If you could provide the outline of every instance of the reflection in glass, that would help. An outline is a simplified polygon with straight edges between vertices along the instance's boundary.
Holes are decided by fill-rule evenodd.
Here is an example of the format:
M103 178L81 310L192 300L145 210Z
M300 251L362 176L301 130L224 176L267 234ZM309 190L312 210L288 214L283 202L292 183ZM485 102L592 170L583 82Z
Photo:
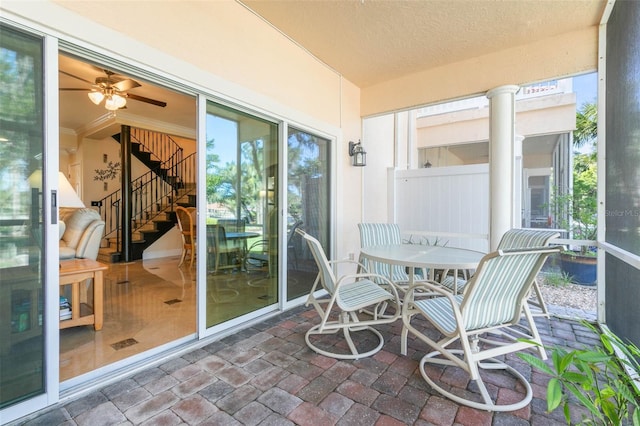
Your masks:
M277 125L254 116L211 102L207 104L206 189L207 217L206 245L207 259L207 326L209 327L276 303L278 299L277 286L278 271L277 174Z
M42 40L20 32L0 23L0 86L3 92L0 101L0 409L44 392L43 278L42 219L43 114L43 82Z
M329 191L330 154L328 140L294 128L290 127L288 135L288 177L287 198L288 206L287 229L287 301L309 294L318 270L312 256L301 237L294 232L299 227L319 240L330 259L330 231L329 220L330 216Z

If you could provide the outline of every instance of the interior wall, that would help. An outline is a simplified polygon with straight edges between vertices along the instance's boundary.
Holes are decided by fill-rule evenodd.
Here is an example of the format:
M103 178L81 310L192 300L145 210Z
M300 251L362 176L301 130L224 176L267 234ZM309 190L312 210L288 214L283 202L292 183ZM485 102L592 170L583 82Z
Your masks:
M425 105L468 96L472 94L482 94L493 88L509 84L526 84L547 79L551 76L560 77L591 71L597 68L598 28L594 27L585 30L568 33L529 44L485 55L417 73L364 88L362 94L361 110L364 117L402 109L413 108Z
M106 138L102 140L86 139L85 137L80 144L83 169L83 192L80 196L87 208L91 206L91 201L98 201L120 188L120 172L116 178L103 181L95 180L97 169L103 170L107 168L110 161L114 164L120 162L120 146L116 141L111 138ZM133 167L132 169L132 176L139 176L139 174L133 174ZM102 161L106 155L106 162ZM108 185L105 190L105 183Z

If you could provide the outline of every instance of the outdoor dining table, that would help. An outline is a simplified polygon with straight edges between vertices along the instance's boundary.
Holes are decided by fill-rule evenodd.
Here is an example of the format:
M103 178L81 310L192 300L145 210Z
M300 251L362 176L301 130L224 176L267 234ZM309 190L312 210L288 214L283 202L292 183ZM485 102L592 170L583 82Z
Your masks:
M415 278L415 269L429 269L429 279L433 279L433 270L453 270L454 282L454 294L457 294L457 278L459 270L475 269L485 253L472 250L452 247L411 244L396 244L392 245L380 245L361 248L360 255L372 261L401 266L408 268L409 286L413 285Z

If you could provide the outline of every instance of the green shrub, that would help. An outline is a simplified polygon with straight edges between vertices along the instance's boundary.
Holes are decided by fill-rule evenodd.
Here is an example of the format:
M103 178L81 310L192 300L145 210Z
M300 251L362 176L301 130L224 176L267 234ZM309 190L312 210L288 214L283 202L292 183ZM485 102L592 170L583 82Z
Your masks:
M564 287L570 284L574 283L574 277L563 270L562 272L556 272L550 273L545 275L545 283L551 286L556 287Z
M573 396L583 406L587 408L591 417L582 420L587 424L614 425L628 424L629 419L634 426L640 426L640 391L636 382L640 376L640 349L633 344L623 342L620 338L608 330L600 331L590 323L583 321L584 325L599 335L602 345L595 348L568 350L558 347L551 348L551 366L540 359L528 353L519 353L519 357L534 367L552 377L547 386L547 406L549 413L562 405L566 423L571 424L569 396ZM621 353L620 358L615 352Z

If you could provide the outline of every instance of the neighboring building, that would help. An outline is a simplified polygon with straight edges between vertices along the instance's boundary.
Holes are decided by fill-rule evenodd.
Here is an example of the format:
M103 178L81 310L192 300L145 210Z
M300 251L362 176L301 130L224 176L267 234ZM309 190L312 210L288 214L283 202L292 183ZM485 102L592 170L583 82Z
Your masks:
M576 95L573 91L572 79L568 78L522 87L515 97L516 107L515 123L516 131L516 164L521 169L514 172L521 175L521 185L517 190L520 194L521 205L514 208L522 210L522 227L550 227L552 223L551 213L549 209L553 187L559 188L560 192L567 192L571 187L572 133L576 125ZM440 167L489 163L489 99L481 96L418 109L416 113L416 126L418 158L418 167Z

